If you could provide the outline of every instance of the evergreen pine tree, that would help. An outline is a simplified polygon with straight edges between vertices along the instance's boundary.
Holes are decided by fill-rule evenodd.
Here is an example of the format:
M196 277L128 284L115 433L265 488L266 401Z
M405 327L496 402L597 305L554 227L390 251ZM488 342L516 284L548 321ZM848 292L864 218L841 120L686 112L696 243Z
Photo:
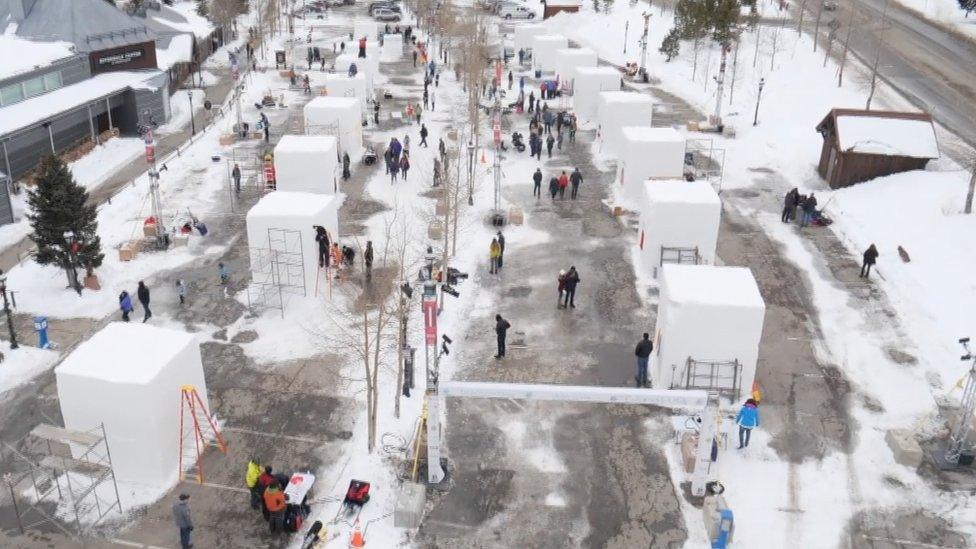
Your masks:
M677 29L672 28L664 38L660 47L659 51L666 56L666 62L670 62L679 53L680 47L680 41Z
M35 261L42 265L55 264L65 269L71 285L75 283L71 278L70 267L83 268L89 273L101 265L104 258L97 233L97 212L95 206L87 203L88 192L75 182L72 175L59 156L51 155L41 159L37 169L36 188L29 192L28 201L31 211L27 216L33 230L30 237L37 247ZM75 253L71 253L64 236L65 231L73 231L77 244ZM69 263L74 257L75 263Z
M209 9L207 0L197 0L197 6L196 11L199 16L206 17L209 13Z
M976 10L976 0L958 0L959 5L961 9L965 10L965 16L967 19L972 11Z

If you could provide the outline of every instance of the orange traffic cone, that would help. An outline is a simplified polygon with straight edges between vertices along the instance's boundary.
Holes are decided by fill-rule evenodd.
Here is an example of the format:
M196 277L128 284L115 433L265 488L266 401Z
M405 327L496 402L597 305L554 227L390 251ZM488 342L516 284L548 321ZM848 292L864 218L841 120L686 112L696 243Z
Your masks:
M354 527L354 531L351 538L349 546L352 548L361 548L365 547L365 540L359 525L359 520L357 519Z
M481 159L481 163L486 163L486 156L484 151L482 151Z
M754 381L752 389L752 397L756 402L757 404L761 402L762 398L762 392L761 387L757 381Z

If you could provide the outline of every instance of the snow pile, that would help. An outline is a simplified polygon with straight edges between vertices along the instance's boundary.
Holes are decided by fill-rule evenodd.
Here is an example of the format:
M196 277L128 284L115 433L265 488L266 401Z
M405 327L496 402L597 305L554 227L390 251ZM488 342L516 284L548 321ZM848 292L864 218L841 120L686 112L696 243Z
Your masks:
M276 173L276 190L285 191L332 194L338 191L338 142L335 136L328 135L284 135L274 149L274 162Z
M662 264L666 262L677 262L681 256L689 256L688 260L697 256L698 263L709 264L714 262L721 211L721 203L719 197L707 181L686 182L682 180L646 181L643 185L643 197L639 204L640 218L638 241L642 266L651 277L657 277ZM662 248L671 248L668 252Z
M104 426L117 480L121 483L138 486L147 491L163 492L176 482L178 472L180 429L181 387L192 384L205 405L209 407L199 345L193 334L137 323L113 322L77 347L55 370L59 400L65 428L84 431ZM192 433L183 443L193 445Z
M0 79L4 79L39 68L45 67L56 61L74 56L73 45L67 42L41 42L25 39L10 31L16 29L16 25L9 25L5 33L0 33L0 52L5 52L0 58Z
M57 360L59 356L57 352L37 348L21 344L17 350L10 350L9 342L4 341L0 343L0 351L5 356L0 368L0 395L21 385L49 369ZM19 334L21 341L28 334Z
M938 158L940 154L934 127L930 121L895 118L838 114L836 119L838 140L842 151L922 158Z
M740 267L720 267L700 265L665 265L663 269L658 317L655 329L655 358L650 372L654 388L685 388L689 381L695 386L696 374L706 376L696 381L708 383L710 370L707 366L698 371L688 364L689 359L700 361L738 361L740 369L736 380L734 370L722 367L715 384L728 389L735 383L741 394L749 394L754 380L765 313L765 305L751 270Z

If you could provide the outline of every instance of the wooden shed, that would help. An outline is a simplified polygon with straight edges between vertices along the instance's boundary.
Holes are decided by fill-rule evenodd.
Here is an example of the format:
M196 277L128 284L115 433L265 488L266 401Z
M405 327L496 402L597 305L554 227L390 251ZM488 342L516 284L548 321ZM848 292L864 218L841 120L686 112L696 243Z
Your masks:
M918 113L848 109L832 109L815 129L824 137L818 172L832 188L841 188L882 176L924 168L929 160L940 157L940 153L932 119L928 113Z
M578 12L582 4L582 0L544 0L544 6L543 19L547 19L561 12L567 12L574 13Z

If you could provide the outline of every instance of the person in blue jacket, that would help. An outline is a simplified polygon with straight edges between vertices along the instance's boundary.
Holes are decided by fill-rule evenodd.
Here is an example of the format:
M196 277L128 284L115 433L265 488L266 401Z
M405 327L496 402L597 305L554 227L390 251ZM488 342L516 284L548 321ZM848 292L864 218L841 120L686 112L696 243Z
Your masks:
M736 422L739 427L739 443L738 450L748 446L752 429L759 426L760 421L758 409L758 403L750 397L741 408L736 418Z
M122 312L123 321L128 322L130 321L129 315L134 309L130 296L127 291L122 291L119 297L120 308Z

